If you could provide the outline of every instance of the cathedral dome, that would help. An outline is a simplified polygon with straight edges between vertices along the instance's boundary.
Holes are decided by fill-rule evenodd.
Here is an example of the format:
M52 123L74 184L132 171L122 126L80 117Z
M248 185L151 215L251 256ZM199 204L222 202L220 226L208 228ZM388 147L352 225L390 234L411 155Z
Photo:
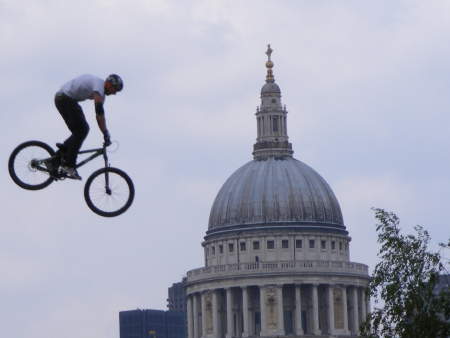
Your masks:
M344 229L343 220L339 204L333 192L325 180L314 170L306 164L291 157L286 157L282 159L272 157L266 160L252 160L234 172L221 188L212 206L209 222L209 232L214 232L218 230L224 230L229 227L258 225L269 226L284 225L288 226L297 225L321 226Z
M257 109L256 115L257 125L257 138L253 148L254 160L249 162L234 172L221 188L213 204L210 215L207 235L218 234L229 231L239 231L259 229L297 229L317 231L330 231L347 234L345 228L339 203L327 182L313 169L304 163L292 157L293 151L287 133L287 110L281 105L281 94L280 87L275 83L271 58L272 50L269 45L266 53L269 59L266 63L267 70L266 81L261 90L261 104Z

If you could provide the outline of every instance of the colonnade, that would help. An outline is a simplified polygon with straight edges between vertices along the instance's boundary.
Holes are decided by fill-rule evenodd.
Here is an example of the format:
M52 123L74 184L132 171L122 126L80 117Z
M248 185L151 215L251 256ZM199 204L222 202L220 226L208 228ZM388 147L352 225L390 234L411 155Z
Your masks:
M364 287L353 285L329 284L310 284L265 285L221 288L205 290L200 292L188 292L187 305L188 338L229 338L252 337L268 337L314 335L358 335L361 322L366 318L370 310L369 300Z

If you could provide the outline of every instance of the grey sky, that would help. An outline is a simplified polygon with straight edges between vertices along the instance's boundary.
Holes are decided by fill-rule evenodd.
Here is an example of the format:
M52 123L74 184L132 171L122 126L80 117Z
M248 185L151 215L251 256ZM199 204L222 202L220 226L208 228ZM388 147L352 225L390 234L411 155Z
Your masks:
M434 244L449 237L450 229L446 215L450 202L449 157L450 131L450 1L192 1L136 0L24 1L0 0L0 31L2 88L0 92L1 154L4 164L0 200L3 216L0 227L0 319L3 337L63 337L70 338L118 337L118 311L137 308L165 308L168 285L179 280L186 271L204 264L200 243L207 226L210 207L219 188L236 169L251 159L251 149L257 134L254 114L265 77L266 44L272 43L275 77L288 110L288 131L296 157L314 168L329 182L339 200L351 238L351 260L375 266L377 248L371 207L380 207L397 212L406 231L421 223L430 231ZM84 72L104 77L113 71L123 76L125 91L106 100L106 116L112 138L120 142L119 150L111 155L111 164L127 171L136 184L136 201L127 213L115 219L104 219L90 212L82 197L83 182L57 182L41 192L24 191L10 181L6 167L8 156L17 143L36 138L53 145L68 136L65 125L53 105L53 95L64 82ZM97 146L102 139L96 125L91 101L83 104L91 130L84 146ZM84 179L102 164L100 160L79 170Z

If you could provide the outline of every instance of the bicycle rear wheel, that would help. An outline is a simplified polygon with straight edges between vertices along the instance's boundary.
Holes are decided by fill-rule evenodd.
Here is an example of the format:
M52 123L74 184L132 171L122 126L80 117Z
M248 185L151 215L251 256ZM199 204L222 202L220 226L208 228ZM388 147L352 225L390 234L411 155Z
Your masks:
M90 209L97 214L106 217L115 217L125 212L131 205L133 201L135 192L133 183L129 176L123 171L117 168L107 167L98 170L88 177L84 190L84 196L87 204Z
M43 189L53 182L54 179L50 176L49 171L44 162L44 160L49 160L56 152L47 144L40 141L28 141L21 144L14 149L9 158L8 165L9 174L15 183L24 189L33 190Z

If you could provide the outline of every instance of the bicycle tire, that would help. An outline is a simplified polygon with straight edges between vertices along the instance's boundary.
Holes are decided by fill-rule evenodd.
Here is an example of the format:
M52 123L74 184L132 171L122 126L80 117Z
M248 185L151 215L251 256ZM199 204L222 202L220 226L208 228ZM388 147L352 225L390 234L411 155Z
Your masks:
M89 176L85 184L84 193L85 200L89 208L95 213L101 216L108 217L115 217L125 212L131 205L133 201L135 193L134 185L130 177L125 172L120 169L112 167L105 167L97 170ZM110 181L110 186L111 192L108 194L105 190L105 179L101 176L107 173ZM116 202L119 202L117 207L112 205Z
M54 180L49 174L39 170L32 168L32 161L37 159L41 160L53 156L56 152L47 144L40 141L33 140L22 143L15 148L9 157L8 166L9 173L13 181L22 188L29 190L39 190L44 188L51 184Z

